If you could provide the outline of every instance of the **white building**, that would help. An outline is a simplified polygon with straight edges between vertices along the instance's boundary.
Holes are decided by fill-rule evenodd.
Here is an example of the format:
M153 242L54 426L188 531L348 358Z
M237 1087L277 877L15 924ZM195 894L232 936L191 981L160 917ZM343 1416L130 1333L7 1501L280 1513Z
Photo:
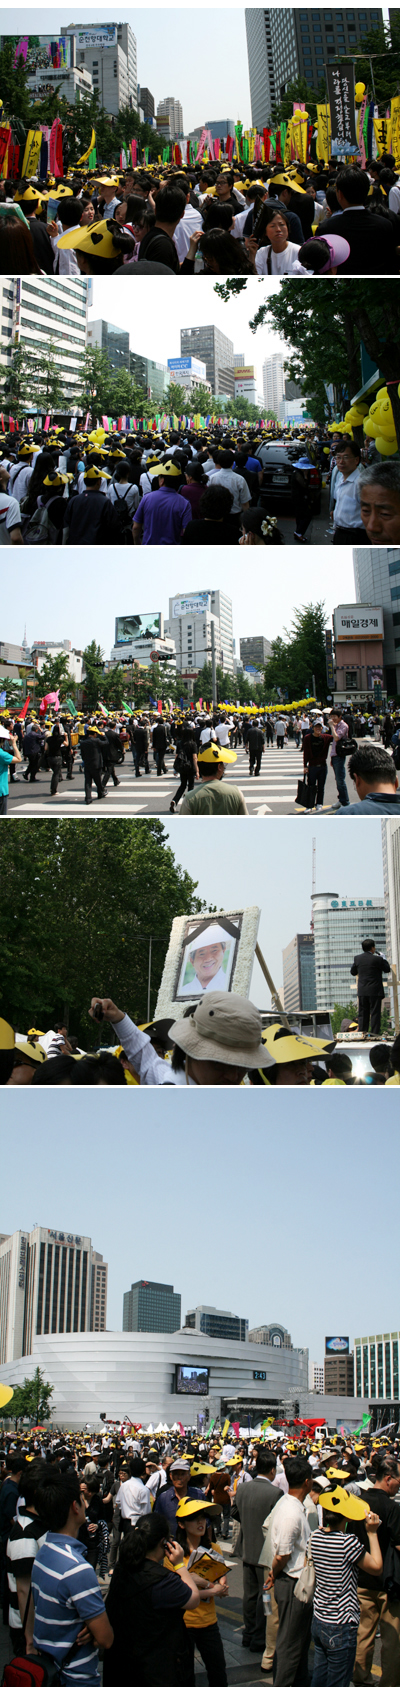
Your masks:
M71 647L71 642L67 639L58 642L48 641L33 641L31 651L33 667L39 676L48 660L53 660L62 655L68 657L69 671L71 679L77 686L83 679L83 654L81 650L76 650Z
M254 366L249 366L241 363L234 368L234 381L235 399L240 398L245 398L253 405L257 405L257 381Z
M174 97L167 97L158 102L157 113L157 128L159 119L169 119L170 127L170 134L173 139L183 135L183 113L181 103Z
M350 968L356 955L362 952L362 940L368 937L375 939L376 951L385 954L386 941L385 928L385 910L383 897L358 900L328 892L312 895L315 951L316 1008L333 1008L335 1004L345 1005L357 999L357 987L356 978L350 975Z
M384 678L388 696L392 698L400 689L400 547L363 547L353 549L354 572L357 603L369 603L383 608L384 618L384 633L383 654Z
M262 369L263 391L265 414L268 418L273 411L281 422L285 420L285 387L284 360L282 352L276 352L265 359Z
M173 595L169 601L169 616L166 628L175 642L177 661L177 670L181 673L189 672L195 674L202 669L203 665L211 662L211 629L214 624L214 635L216 662L219 666L221 662L221 641L219 617L211 608L211 591L196 591L191 593Z
M27 79L27 86L32 97L42 101L51 92L57 92L71 104L75 103L77 97L90 96L93 91L93 80L90 70L83 65L79 68L55 69L50 62L46 69L36 69Z
M115 623L115 639L111 654L111 663L118 663L124 665L134 662L147 668L158 659L162 664L164 673L176 673L177 659L175 641L169 634L165 634L163 613L116 617Z
M86 24L72 24L61 27L61 34L74 37L74 53L77 68L85 67L92 75L93 87L98 90L100 102L111 115L117 115L122 106L129 105L133 111L137 109L137 44L135 35L129 23L103 24L91 20Z
M309 1389L315 1393L320 1394L324 1394L324 1367L316 1363L309 1361Z
M88 1421L101 1429L100 1413L110 1418L129 1416L134 1423L182 1422L186 1426L195 1424L199 1413L208 1420L225 1416L247 1422L248 1414L254 1424L266 1417L278 1415L282 1402L293 1385L301 1396L308 1397L308 1352L301 1350L287 1350L211 1337L191 1328L163 1334L107 1331L106 1335L79 1334L79 1328L57 1337L44 1333L41 1320L41 1333L33 1336L29 1358L10 1351L5 1357L0 1349L0 1380L19 1384L39 1367L53 1386L53 1419L59 1426L82 1429ZM190 1375L197 1369L202 1373L202 1393L177 1392L177 1367L185 1367Z
M354 1376L355 1390L357 1398L369 1398L388 1402L399 1401L399 1344L400 1332L390 1332L356 1338L354 1345Z
M195 396L195 392L198 387L205 387L211 396L211 385L207 378L205 362L191 357L180 358L172 358L167 361L170 382L175 382L185 388L191 394Z
M229 597L220 591L211 590L211 613L218 619L220 636L221 665L223 670L233 676L234 672L234 653L233 630L232 603Z
M398 982L400 971L400 820L386 818L382 820L382 844L386 940L386 957L395 968Z
M0 1235L0 1356L11 1361L21 1359L22 1365L38 1341L39 1351L46 1336L106 1330L107 1266L100 1255L94 1252L89 1238L36 1225L31 1232L17 1231L10 1235ZM22 1377L27 1373L24 1366Z
M1 341L1 365L11 367L13 346L24 344L30 352L38 354L50 341L54 341L64 390L65 407L72 409L76 404L82 384L82 364L87 342L88 291L86 278L35 276L5 278L0 279ZM33 412L37 411L34 388L30 400Z

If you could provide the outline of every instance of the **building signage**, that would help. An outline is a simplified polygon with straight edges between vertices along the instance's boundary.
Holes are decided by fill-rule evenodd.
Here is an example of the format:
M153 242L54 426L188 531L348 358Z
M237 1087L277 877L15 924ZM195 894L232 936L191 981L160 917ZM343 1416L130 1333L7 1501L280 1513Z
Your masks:
M27 1246L27 1240L26 1236L21 1236L20 1250L18 1283L20 1288L23 1288L25 1283L26 1264Z
M344 1354L348 1355L350 1351L349 1344L349 1337L347 1336L334 1335L325 1338L325 1354Z
M80 1247L82 1243L82 1239L81 1237L49 1229L47 1232L49 1238L59 1243Z
M383 640L384 633L383 612L382 607L354 604L335 608L334 613L334 629L336 642L354 640Z
M255 377L254 366L234 366L234 371L235 381L250 380L254 380Z
M328 691L332 692L334 688L335 678L333 655L333 643L332 632L328 628L325 632L326 664L326 675Z
M82 31L73 32L76 36L77 45L78 49L89 49L93 47L105 48L117 46L117 25L112 23L100 26L93 29L86 29Z
M335 899L330 902L331 908L336 909L342 908L345 909L358 909L371 908L373 904L372 899L363 900L343 899L340 901Z
M115 646L129 645L145 641L153 645L154 641L162 635L160 612L150 614L118 616L115 621Z
M206 374L206 367L205 363L191 356L168 359L167 364L170 371L179 372L188 371L194 375L205 378Z
M266 1382L266 1372L262 1371L255 1370L253 1373L253 1381L261 1381Z
M199 591L192 595L180 597L172 602L172 618L175 619L187 616L200 616L210 610L210 593L207 591Z

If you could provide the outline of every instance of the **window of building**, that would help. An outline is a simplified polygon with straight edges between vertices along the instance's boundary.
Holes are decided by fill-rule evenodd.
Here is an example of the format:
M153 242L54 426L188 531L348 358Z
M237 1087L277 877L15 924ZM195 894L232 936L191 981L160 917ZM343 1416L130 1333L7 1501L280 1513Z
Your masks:
M385 1392L387 1397L391 1398L391 1354L390 1341L385 1341L385 1377L386 1383Z
M384 1394L383 1379L383 1346L382 1342L378 1342L378 1398L383 1399Z
M363 1345L363 1381L364 1385L363 1392L365 1397L369 1397L369 1370L368 1349L368 1345Z
M376 1349L375 1344L371 1344L370 1349L370 1376L371 1380L370 1387L370 1393L372 1398L376 1398Z
M393 1342L393 1396L396 1401L399 1397L399 1345L397 1340Z

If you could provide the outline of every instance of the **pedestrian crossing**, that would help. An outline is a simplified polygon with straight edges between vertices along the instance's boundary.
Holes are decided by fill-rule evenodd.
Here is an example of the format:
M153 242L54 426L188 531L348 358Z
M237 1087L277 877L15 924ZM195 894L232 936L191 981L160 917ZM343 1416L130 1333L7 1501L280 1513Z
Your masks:
M129 753L123 767L118 767L119 781L118 789L109 782L104 800L99 801L93 784L91 810L85 805L83 774L75 767L76 773L71 783L64 781L55 797L49 796L50 778L47 773L40 774L34 795L24 788L24 800L20 800L18 784L11 785L8 810L30 818L53 815L57 817L94 816L108 817L151 816L168 815L172 799L179 785L179 779L174 771L171 756L167 754L167 774L157 778L155 767L151 766L149 775L143 774L137 780ZM274 746L264 750L259 777L249 776L249 758L242 746L237 749L236 765L227 767L227 779L234 782L241 790L251 816L294 812L298 780L302 776L302 753L292 743L280 750Z

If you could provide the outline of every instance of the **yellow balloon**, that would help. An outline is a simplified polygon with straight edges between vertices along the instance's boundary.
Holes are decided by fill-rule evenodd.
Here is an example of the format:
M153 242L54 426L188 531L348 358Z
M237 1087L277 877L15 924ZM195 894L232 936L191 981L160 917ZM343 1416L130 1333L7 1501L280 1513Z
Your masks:
M379 453L384 457L389 457L395 454L398 451L397 438L388 440L388 439L380 435L376 436L376 446Z
M371 417L367 417L364 421L363 426L364 433L369 437L375 438L378 432L378 426Z
M0 1383L0 1407L5 1406L12 1398L14 1393L13 1388Z
M376 396L376 401L381 401L388 398L388 392L387 385L378 390Z
M357 103L361 104L365 91L365 84L362 82L357 82L355 86L355 96Z

